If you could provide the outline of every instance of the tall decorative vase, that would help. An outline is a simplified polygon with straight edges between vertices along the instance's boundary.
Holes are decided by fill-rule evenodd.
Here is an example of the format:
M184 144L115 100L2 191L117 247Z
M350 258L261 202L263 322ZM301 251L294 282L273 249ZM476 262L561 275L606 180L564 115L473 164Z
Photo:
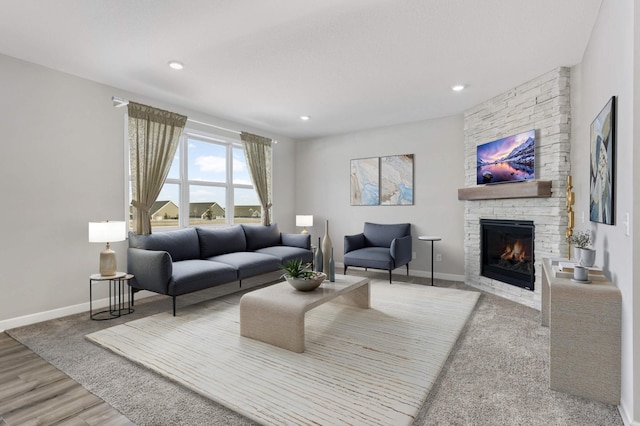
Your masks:
M329 255L331 251L332 247L332 243L329 234L329 223L327 219L326 222L325 233L322 242L322 249L325 255L323 267L323 271L329 272Z
M318 244L316 252L314 261L315 265L315 270L318 272L323 272L323 252L321 244L321 239L322 238L318 237Z
M331 255L329 261L329 268L328 273L329 281L331 282L335 282L335 264L333 252L333 248L331 248Z

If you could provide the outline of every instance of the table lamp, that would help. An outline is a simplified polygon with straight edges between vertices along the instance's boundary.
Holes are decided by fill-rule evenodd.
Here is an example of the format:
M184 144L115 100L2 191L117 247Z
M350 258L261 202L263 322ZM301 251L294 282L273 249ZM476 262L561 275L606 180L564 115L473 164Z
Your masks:
M303 227L301 234L308 234L308 230L306 228L307 226L312 227L313 225L313 215L296 215L296 226L299 227Z
M102 276L111 276L115 275L117 270L116 261L116 256L114 251L110 249L110 242L122 241L126 239L126 223L123 221L108 221L104 222L89 222L89 242L98 243L106 243L106 249L100 253L100 266L99 271Z

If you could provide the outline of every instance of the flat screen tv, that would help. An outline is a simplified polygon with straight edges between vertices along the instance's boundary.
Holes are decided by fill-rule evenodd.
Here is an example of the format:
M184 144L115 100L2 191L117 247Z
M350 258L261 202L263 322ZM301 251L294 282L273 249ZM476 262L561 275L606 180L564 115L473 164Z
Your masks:
M477 184L491 184L509 182L518 182L534 179L535 161L535 129L525 132L483 144L477 146Z

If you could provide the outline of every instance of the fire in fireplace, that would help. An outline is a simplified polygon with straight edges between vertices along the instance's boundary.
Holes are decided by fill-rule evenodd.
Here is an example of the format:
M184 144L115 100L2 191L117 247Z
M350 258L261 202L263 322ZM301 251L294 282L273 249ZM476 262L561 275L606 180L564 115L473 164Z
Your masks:
M535 278L534 265L534 225L532 221L505 220L480 219L481 231L481 275L490 278L533 291Z

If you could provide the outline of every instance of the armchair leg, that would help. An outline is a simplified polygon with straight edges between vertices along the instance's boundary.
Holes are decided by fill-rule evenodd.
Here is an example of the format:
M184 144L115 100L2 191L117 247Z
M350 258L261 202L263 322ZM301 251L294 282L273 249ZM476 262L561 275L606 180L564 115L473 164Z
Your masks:
M176 295L172 296L173 300L173 315L175 318L176 314L176 296L174 296Z
M407 262L406 266L407 272L407 276L409 276L409 265Z
M391 285L392 282L392 270L389 270L389 281Z
M346 275L348 266L346 264L344 267L344 274L342 275Z

